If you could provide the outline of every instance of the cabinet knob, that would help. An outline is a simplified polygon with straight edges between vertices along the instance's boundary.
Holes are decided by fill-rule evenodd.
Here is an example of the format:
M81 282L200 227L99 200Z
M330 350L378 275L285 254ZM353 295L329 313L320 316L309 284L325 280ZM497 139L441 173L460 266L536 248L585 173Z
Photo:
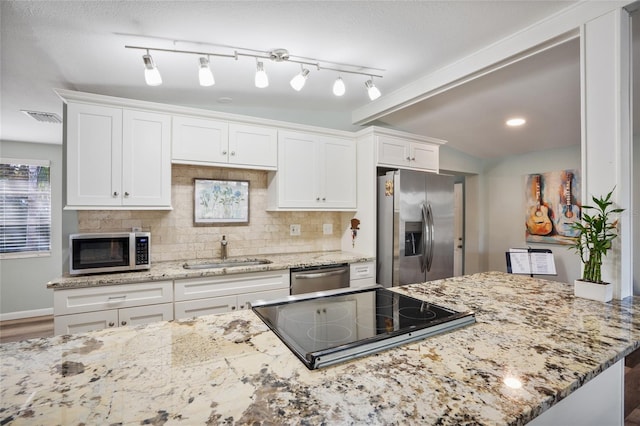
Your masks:
M233 156L235 156L235 151L231 151L230 155Z
M110 327L112 327L116 324L113 322L109 322L108 325Z
M227 151L225 150L223 150L222 153L222 155L227 155Z
M325 202L326 200L325 196L324 198L323 196L322 201Z
M231 310L235 310L236 308L236 306L232 306L231 309Z
M129 197L130 193L129 195L129 192L126 192L124 193L125 197Z
M113 197L116 197L120 194L116 191L113 192Z
M407 156L406 159L407 161L411 161L411 157L409 156Z
M316 201L320 201L320 197L318 197L317 196Z
M411 156L411 161L415 161L415 156L413 156L412 158Z
M127 325L127 321L122 321L121 324L123 326Z

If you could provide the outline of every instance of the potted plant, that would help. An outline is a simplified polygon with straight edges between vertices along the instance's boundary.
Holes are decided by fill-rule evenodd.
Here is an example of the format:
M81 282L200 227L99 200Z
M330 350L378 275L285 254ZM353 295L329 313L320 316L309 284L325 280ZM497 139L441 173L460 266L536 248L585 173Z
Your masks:
M602 282L601 269L603 259L612 247L612 242L617 236L617 220L611 220L610 215L623 212L622 208L610 208L614 204L611 199L615 186L606 196L598 198L594 196L592 198L594 205L582 205L582 221L577 221L571 225L578 233L572 248L578 252L584 267L582 279L575 281L574 292L575 296L606 302L612 299L612 283Z

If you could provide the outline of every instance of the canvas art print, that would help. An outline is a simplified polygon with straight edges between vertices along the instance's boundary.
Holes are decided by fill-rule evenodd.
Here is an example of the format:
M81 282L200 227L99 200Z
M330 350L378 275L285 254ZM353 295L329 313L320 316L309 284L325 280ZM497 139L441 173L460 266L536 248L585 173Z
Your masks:
M194 221L196 225L212 225L231 224L240 225L249 223L249 181L243 181L213 180L208 179L194 179Z
M573 244L577 233L572 227L572 223L580 220L581 205L579 172L575 170L565 170L553 172L525 175L525 198L526 202L525 223L526 243L537 243Z

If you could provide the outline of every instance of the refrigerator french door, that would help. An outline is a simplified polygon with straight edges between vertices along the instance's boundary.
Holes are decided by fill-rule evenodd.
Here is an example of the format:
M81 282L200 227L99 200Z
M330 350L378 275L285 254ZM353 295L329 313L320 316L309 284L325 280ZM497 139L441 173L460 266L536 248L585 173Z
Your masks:
M388 287L429 281L453 276L454 240L454 180L452 176L441 175L405 170L395 170L378 177L377 212L377 275L379 284Z

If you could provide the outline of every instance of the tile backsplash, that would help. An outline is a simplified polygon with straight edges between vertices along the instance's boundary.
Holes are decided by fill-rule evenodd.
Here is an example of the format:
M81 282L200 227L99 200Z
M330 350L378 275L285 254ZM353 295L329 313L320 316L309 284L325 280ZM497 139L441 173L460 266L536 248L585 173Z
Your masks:
M172 202L173 210L169 211L78 211L78 232L91 232L128 231L135 226L151 233L152 244L151 248L152 262L218 258L220 254L220 242L224 234L228 242L228 257L260 255L274 253L285 253L340 250L343 224L348 222L352 214L337 212L267 212L267 171L179 165L172 165ZM194 226L194 178L240 180L249 180L249 225ZM301 236L290 236L290 224L301 224ZM323 224L333 224L333 235L323 235Z

